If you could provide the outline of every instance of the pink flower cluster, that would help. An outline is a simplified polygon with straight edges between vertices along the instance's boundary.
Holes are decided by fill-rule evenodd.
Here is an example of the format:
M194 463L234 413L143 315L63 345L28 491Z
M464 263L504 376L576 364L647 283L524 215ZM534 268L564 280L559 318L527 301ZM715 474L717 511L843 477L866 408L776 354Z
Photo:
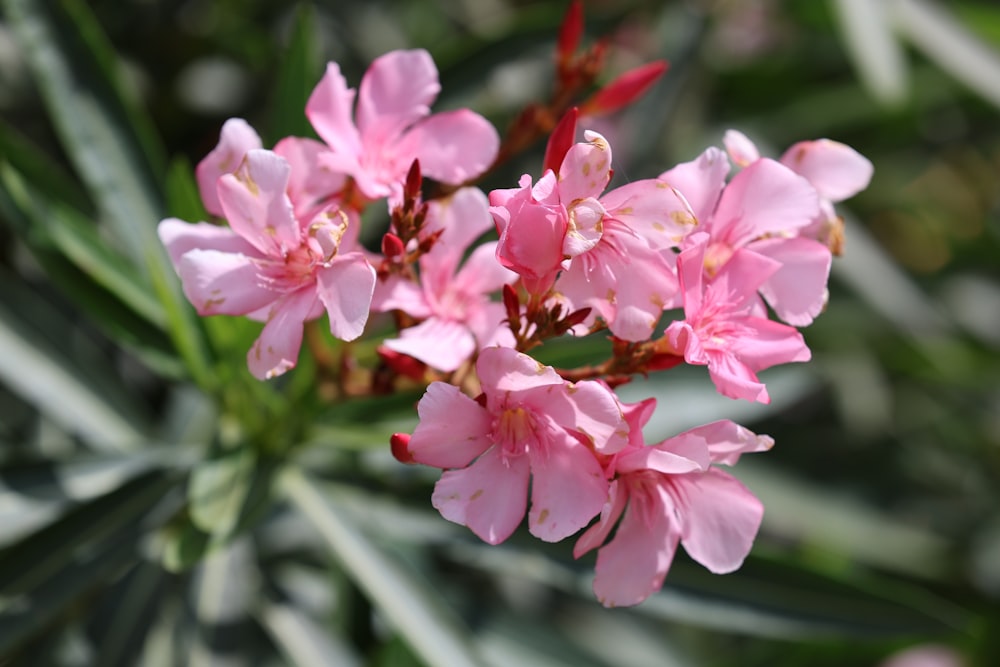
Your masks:
M661 587L678 545L714 573L730 572L741 566L758 532L764 508L740 482L717 467L771 447L773 441L729 421L715 422L649 445L641 433L655 406L655 399L623 405L613 389L632 377L685 363L704 366L721 395L766 403L771 399L757 372L779 364L809 360L810 352L796 327L809 325L825 306L830 265L841 235L833 205L867 186L871 163L843 144L827 140L800 142L777 161L761 156L747 137L731 131L719 147L656 175L608 190L612 177L612 149L605 137L588 131L576 142L577 113L568 114L550 138L543 174L486 194L474 185L503 153L497 133L484 118L466 109L431 115L429 109L439 90L437 71L426 51L391 52L373 62L355 95L332 63L310 99L305 111L322 142L288 137L266 151L256 133L241 119L226 122L218 147L197 166L198 183L207 212L229 224L164 220L159 229L191 301L201 315L243 315L266 323L248 355L249 370L260 379L281 375L297 363L305 322L326 314L332 336L346 341L360 337L372 312L396 323L397 333L381 342L383 391L386 368L398 381L428 383L413 436L398 434L391 445L398 459L443 469L431 501L445 518L465 526L490 545L506 541L527 515L530 534L553 543L578 533L575 556L597 549L595 594L607 606L636 605ZM527 354L548 339L606 331L612 338L612 357L594 366L560 370L543 365ZM381 254L367 250L357 241L362 210L385 199L393 223L383 232ZM424 175L440 183L436 196L422 197ZM479 239L495 228L499 240Z

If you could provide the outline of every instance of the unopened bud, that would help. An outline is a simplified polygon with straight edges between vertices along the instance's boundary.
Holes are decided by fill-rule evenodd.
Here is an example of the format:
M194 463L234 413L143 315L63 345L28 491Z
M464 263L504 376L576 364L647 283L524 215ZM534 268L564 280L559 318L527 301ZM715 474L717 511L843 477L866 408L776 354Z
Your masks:
M584 28L582 4L579 0L571 0L559 30L556 53L557 62L565 63L572 57L580 42Z
M659 60L635 68L626 72L608 84L583 103L581 111L585 115L597 115L610 113L622 108L635 101L645 93L659 77L666 72L668 65L666 61Z
M408 448L411 436L405 433L394 433L390 438L391 451L394 458L398 461L405 464L413 464L414 460L411 453Z
M382 254L388 259L393 259L402 255L405 251L405 247L401 239L395 234L388 232L383 236L381 246Z
M557 174L567 153L574 143L576 133L578 114L578 109L574 107L565 113L553 130L546 147L543 165L543 171L550 169Z
M407 174L404 189L404 200L416 200L419 196L422 183L422 178L421 171L418 159L414 159Z

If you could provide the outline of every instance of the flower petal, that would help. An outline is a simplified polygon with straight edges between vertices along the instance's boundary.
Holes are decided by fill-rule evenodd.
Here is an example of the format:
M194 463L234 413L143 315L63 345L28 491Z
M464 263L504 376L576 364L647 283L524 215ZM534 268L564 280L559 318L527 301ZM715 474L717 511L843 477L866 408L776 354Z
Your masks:
M483 390L492 401L499 394L506 392L519 392L534 388L553 385L563 390L565 382L551 367L543 365L528 355L504 347L482 349L477 362L477 373Z
M220 314L233 315L244 315L264 307L278 299L282 295L263 286L259 276L259 268L256 260L241 254L211 250L193 249L182 255L178 268L184 292L199 314L204 316Z
M160 240L165 247L175 267L179 266L181 257L190 250L201 249L246 255L250 257L257 257L261 254L251 245L229 228L204 222L190 223L174 218L168 218L159 223L157 231Z
M492 420L485 409L454 386L443 382L432 382L417 405L420 421L411 437L408 449L414 460L420 463L440 468L463 468L489 448L491 442L488 436Z
M317 207L324 205L324 201L344 188L346 178L342 173L334 173L320 162L320 155L329 151L326 145L311 139L295 137L285 137L274 146L274 152L287 160L290 166L290 176L287 188L287 193L295 209L296 217L300 220L311 220L317 212Z
M661 588L674 556L680 535L679 530L672 520L672 502L661 487L657 487L646 494L633 495L613 539L598 551L593 590L599 601L606 607L612 607L636 605Z
M331 334L335 337L346 341L353 340L361 335L368 319L376 278L375 271L361 253L348 253L335 259L330 265L319 270L316 275L317 281L316 290L328 314Z
M467 326L455 321L432 317L417 325L403 329L398 338L384 340L383 344L390 349L413 357L436 369L446 372L454 371L470 358L477 349L476 342Z
M311 94L306 106L305 112L313 127L326 144L337 153L356 157L361 154L361 141L359 133L352 120L352 110L355 92L349 89L337 63L329 62L324 75Z
M429 108L440 91L437 69L429 53L422 49L392 51L376 58L368 68L359 87L356 120L366 152L371 150L390 149L390 143L399 137L405 128L429 114Z
M444 183L457 184L472 180L483 174L492 164L499 150L499 136L493 125L482 116L468 109L460 109L435 114L414 125L402 141L420 161L421 170L424 175Z
M303 336L303 323L311 314L318 299L313 289L307 288L291 293L275 305L260 335L251 348L247 356L248 366L252 374L257 378L263 380L281 375L296 365Z
M600 201L607 210L609 216L621 222L644 238L651 247L659 249L677 247L683 239L698 228L699 220L691 206L682 194L663 179L644 179L627 184L611 191L602 197Z
M218 182L218 194L226 217L234 231L266 255L277 258L300 245L301 233L286 193L291 168L286 160L271 151L255 149L247 153L243 162L235 173L223 176Z
M220 133L220 140L216 147L198 163L195 172L200 194L206 210L213 215L224 216L217 192L217 182L221 176L234 172L239 166L245 154L252 149L258 149L262 147L261 139L254 129L244 120L239 118L231 118L224 123Z
M601 511L598 521L585 531L578 539L574 546L573 554L576 559L590 551L603 545L605 541L624 511L628 497L628 493L623 483L616 479L609 482L608 497Z
M842 143L826 139L799 142L790 147L781 158L781 162L806 178L816 189L823 198L833 202L838 202L853 196L868 186L873 173L873 166L870 161L852 148Z
M583 528L601 511L608 494L608 484L601 467L590 450L568 437L548 439L544 451L529 449L528 454L531 460L532 485L531 489L531 509L529 515L529 530L535 536L547 542L557 542Z
M796 237L792 238L768 238L753 243L747 247L755 252L780 262L782 266L760 286L760 292L774 310L778 317L789 324L800 327L809 325L822 311L826 305L828 292L827 287L832 260L831 250L826 245L807 238Z
M719 470L713 469L703 474L683 476L672 479L682 520L682 543L689 555L712 572L718 574L732 572L740 567L751 548L760 526L763 514L763 505L745 486L733 477Z
M681 193L689 205L695 217L703 224L710 219L726 184L726 178L731 168L725 153L714 147L709 147L699 157L692 161L680 164L659 175L658 179L664 181Z
M558 187L560 200L568 210L575 202L590 198L596 198L603 192L611 177L612 150L606 139L598 133L589 131L584 134L588 142L574 144L567 153L559 170L559 183Z
M529 462L526 456L503 458L496 447L487 451L468 468L445 472L435 486L431 502L445 519L468 526L472 532L489 544L499 544L511 535L523 519L526 510L529 478Z
M820 214L818 194L807 180L782 164L766 157L755 162L737 174L724 190L711 224L713 240L725 242L735 248L769 234L786 233L806 226Z

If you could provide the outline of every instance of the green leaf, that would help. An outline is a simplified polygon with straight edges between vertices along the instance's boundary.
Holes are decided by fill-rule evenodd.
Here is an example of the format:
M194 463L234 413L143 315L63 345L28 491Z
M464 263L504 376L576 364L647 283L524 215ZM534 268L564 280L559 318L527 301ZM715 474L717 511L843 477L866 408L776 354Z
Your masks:
M92 206L81 186L65 170L64 166L51 158L39 147L22 136L15 128L0 120L0 155L44 194L47 199L61 201L79 210L88 210Z
M168 526L160 536L162 542L161 563L169 572L178 573L186 571L193 567L214 550L222 546L217 543L213 543L209 534L200 530L186 519Z
M160 504L176 482L175 475L161 468L138 476L112 492L70 510L53 523L0 552L0 654L9 654L14 647L36 636L60 615L126 565L139 557L140 538L152 527L149 522L153 508Z
M311 4L303 3L297 6L294 27L277 76L277 84L274 97L272 130L276 137L294 136L314 138L315 133L304 112L307 101L313 89L319 81L323 72L316 11Z
M161 150L151 139L150 122L129 104L122 90L113 53L88 7L79 0L61 0L57 3L26 0L3 0L6 16L20 42L62 142L79 175L97 205L101 219L109 224L111 233L162 302L172 338L192 375L203 388L213 386L202 334L182 293L165 251L155 231L164 209L159 186L162 179Z
M89 345L73 354L65 346L66 336L74 327L61 312L48 306L38 295L8 279L0 303L0 348L5 352L0 357L0 380L69 432L78 434L96 448L131 449L147 439L144 410L100 361L102 353Z
M355 519L337 506L335 495L327 496L314 481L310 480L300 470L288 469L280 479L279 484L289 501L302 512L317 529L334 555L372 602L425 662L431 665L469 666L482 665L483 661L468 642L469 631L452 612L441 604L436 593L411 570L400 561L379 548L369 539Z
M363 663L361 659L343 639L329 633L325 625L317 622L295 606L274 601L265 597L258 606L256 616L289 662L300 667L324 667L328 665L337 665L343 667L361 667Z
M250 490L255 461L252 451L245 446L235 450L222 453L199 463L192 471L188 488L189 515L195 526L216 538L225 538L232 534L238 523Z

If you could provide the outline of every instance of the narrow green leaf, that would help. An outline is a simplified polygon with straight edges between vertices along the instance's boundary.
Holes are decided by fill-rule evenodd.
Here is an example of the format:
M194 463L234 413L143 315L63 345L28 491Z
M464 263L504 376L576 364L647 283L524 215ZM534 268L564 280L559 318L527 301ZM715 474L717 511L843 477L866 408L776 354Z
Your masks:
M6 16L22 46L64 146L112 234L163 303L170 332L193 377L203 388L212 386L202 334L180 290L173 268L155 231L164 210L160 189L162 169L157 158L162 152L150 139L149 121L135 111L123 95L113 54L93 15L82 0L61 0L57 3L26 0L3 0Z
M0 302L0 348L5 352L0 357L0 380L69 432L78 434L96 448L124 449L133 448L145 440L141 409L121 386L97 362L102 355L96 351L88 362L79 355L70 356L65 348L58 345L52 338L66 335L73 327L62 314L48 308L44 309L44 318L38 317L44 305L41 299L19 287L11 280Z
M72 509L50 525L0 552L0 655L10 655L14 648L36 637L60 616L140 556L141 537L154 526L150 521L152 509L161 504L176 482L173 474L165 470L156 470L135 478L108 494Z
M160 536L162 543L161 562L165 569L174 573L184 572L193 567L215 549L219 548L220 544L213 544L210 535L200 530L187 520L172 524Z
M237 525L251 486L255 458L249 448L241 447L233 451L224 452L199 463L192 471L188 488L189 514L194 525L203 531L217 538L230 536Z
M302 3L297 6L294 26L287 49L284 54L278 75L273 107L274 111L272 130L277 137L291 136L315 137L315 133L305 115L304 110L310 94L322 75L322 65L316 12L310 3Z
M354 578L358 585L424 661L432 665L465 666L483 665L482 660L468 642L469 631L440 601L435 592L400 561L381 550L366 536L354 518L343 512L324 493L316 483L309 479L300 470L288 469L280 479L280 486L291 503L312 522L343 567Z
M0 120L0 155L50 199L61 201L80 210L88 210L92 206L79 183L70 176L62 165L51 158L45 152L25 138L12 126Z
M259 604L256 616L291 664L301 667L324 667L328 665L337 665L341 667L360 667L364 664L360 658L343 639L329 633L325 627L308 616L302 610L291 605L275 602L265 597Z

